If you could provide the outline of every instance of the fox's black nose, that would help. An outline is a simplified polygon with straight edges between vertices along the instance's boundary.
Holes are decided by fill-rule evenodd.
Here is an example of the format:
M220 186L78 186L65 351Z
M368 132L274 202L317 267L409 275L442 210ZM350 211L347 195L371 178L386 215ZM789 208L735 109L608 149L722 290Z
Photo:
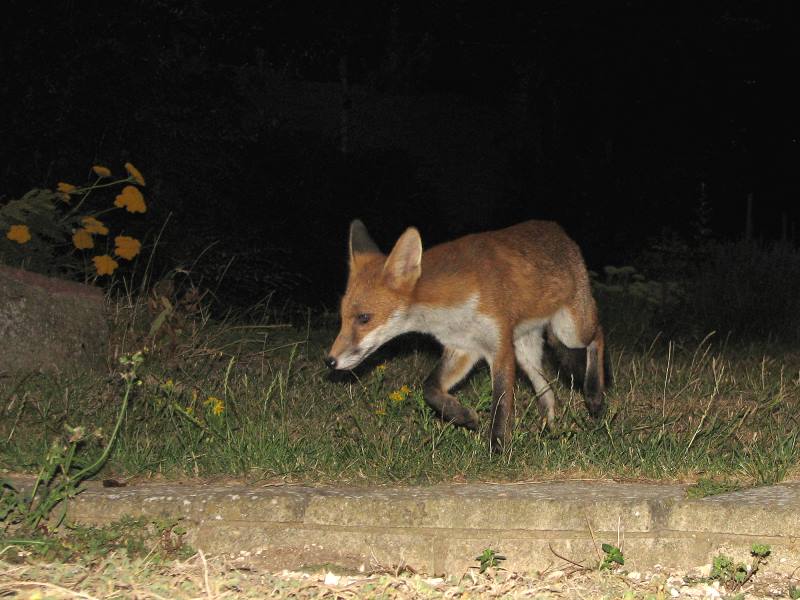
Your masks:
M335 358L331 356L329 356L325 359L325 363L327 367L331 369L335 369L336 367L337 362Z

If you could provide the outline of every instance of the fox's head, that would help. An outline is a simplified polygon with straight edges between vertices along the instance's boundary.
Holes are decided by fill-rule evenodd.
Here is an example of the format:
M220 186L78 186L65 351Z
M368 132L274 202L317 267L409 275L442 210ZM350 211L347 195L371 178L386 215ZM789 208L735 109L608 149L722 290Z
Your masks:
M331 368L343 370L353 368L385 342L406 331L408 322L407 313L413 294L414 288L421 274L422 245L419 233L415 228L409 228L401 235L388 257L381 253L360 220L351 222L349 242L349 274L346 292L341 302L341 328L325 362Z

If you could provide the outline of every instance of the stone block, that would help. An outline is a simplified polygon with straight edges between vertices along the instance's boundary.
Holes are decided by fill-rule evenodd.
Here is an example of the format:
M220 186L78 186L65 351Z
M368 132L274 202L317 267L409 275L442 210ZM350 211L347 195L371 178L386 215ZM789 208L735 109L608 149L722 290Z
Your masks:
M105 300L101 289L0 265L0 340L0 375L29 371L55 372L106 368L109 331L105 313Z

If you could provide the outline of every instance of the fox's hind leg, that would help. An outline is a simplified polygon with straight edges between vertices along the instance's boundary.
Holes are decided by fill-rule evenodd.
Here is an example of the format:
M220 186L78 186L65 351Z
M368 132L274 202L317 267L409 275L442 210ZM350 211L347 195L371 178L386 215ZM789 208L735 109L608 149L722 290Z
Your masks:
M538 397L539 408L541 413L546 419L548 425L552 426L555 416L555 396L549 383L543 374L542 366L543 346L543 331L540 327L514 340L515 353L517 361L530 380Z
M584 382L584 395L588 411L592 417L598 418L603 415L606 409L604 397L604 392L607 386L606 375L607 360L605 353L604 337L602 327L598 325L594 338L587 348L586 372Z
M551 328L556 337L570 349L585 348L586 360L583 381L583 391L587 408L591 416L595 418L601 417L605 411L605 403L604 394L606 387L605 375L607 363L603 331L597 319L597 312L592 300L588 308L581 312L575 309L562 308L556 313L551 321ZM581 319L576 319L575 314L582 315Z
M453 388L468 374L479 359L479 355L445 347L440 363L427 379L424 385L424 397L427 403L440 415L443 420L472 429L477 429L479 424L478 415L474 409L463 406L455 397L448 393Z

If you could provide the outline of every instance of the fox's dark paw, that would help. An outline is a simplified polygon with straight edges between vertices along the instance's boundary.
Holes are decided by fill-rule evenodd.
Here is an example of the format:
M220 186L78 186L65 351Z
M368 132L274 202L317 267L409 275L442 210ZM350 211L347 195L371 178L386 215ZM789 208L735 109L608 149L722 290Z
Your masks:
M458 424L468 429L473 430L477 430L480 424L480 420L477 412L473 409L468 407L464 407L463 412L461 416L461 422Z
M607 408L603 395L598 395L586 398L586 406L589 414L593 419L600 419L605 415Z

